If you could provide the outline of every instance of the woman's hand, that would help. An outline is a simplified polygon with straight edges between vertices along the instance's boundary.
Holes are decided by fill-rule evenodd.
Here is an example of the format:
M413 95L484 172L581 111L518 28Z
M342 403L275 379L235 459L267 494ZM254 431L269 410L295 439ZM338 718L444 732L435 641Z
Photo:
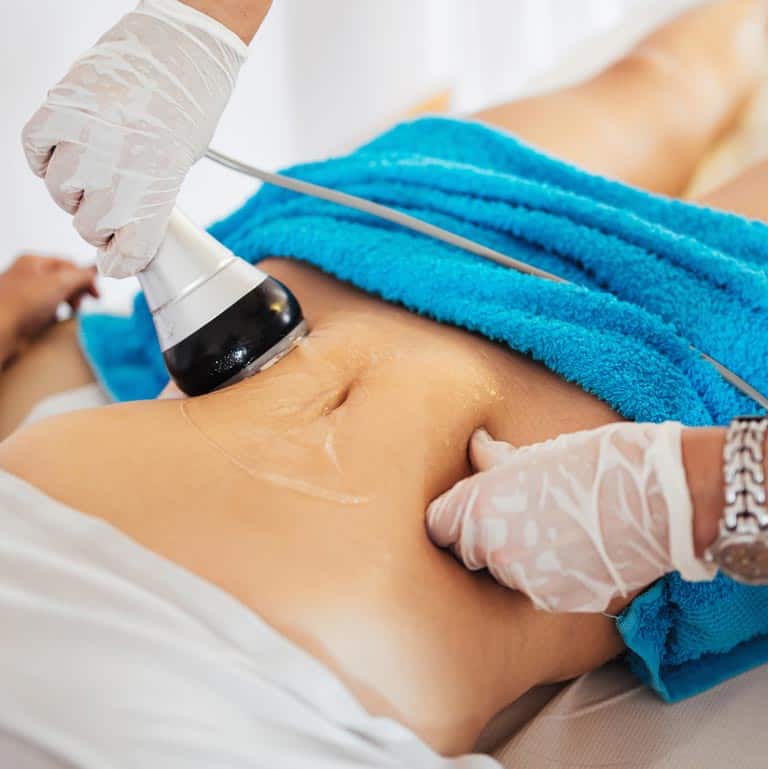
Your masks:
M96 267L79 267L68 260L34 255L23 255L17 259L8 270L0 275L0 364L4 363L55 320L58 305L65 301L76 311L84 295L99 296L95 285Z
M442 547L450 546L467 567L473 570L487 568L500 583L526 593L540 608L556 611L604 612L618 596L624 597L676 569L689 580L710 579L714 571L697 558L694 551L693 512L681 447L682 426L678 423L642 424L624 422L572 434L520 449L493 440L484 430L476 431L471 440L470 457L477 474L460 482L428 507L427 520L431 538Z
M84 239L98 248L98 265L104 274L120 278L136 273L147 265L159 248L182 182L193 165L205 151L232 92L240 68L247 55L247 46L235 33L215 19L183 3L166 0L143 0L135 11L125 16L73 65L25 127L22 140L29 165L44 181L55 202L74 217L73 224Z

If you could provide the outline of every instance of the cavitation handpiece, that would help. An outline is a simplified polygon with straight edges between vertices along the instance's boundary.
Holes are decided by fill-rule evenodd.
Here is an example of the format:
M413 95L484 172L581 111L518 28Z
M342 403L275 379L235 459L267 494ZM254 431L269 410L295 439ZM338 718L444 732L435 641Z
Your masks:
M152 314L166 365L176 384L188 395L201 395L246 378L270 366L291 350L308 331L300 305L287 287L233 254L206 232L197 227L175 209L169 220L166 238L155 258L138 276Z

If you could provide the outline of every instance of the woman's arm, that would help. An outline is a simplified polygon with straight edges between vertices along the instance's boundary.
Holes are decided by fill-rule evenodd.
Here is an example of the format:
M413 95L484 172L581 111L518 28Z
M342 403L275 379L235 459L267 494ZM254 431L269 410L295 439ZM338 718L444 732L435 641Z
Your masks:
M248 45L259 29L272 4L272 0L180 0L185 4L217 20L234 32Z

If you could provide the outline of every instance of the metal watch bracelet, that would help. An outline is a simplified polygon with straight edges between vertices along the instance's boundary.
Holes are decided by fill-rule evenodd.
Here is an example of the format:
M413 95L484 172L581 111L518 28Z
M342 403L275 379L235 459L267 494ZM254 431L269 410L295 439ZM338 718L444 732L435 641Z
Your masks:
M719 527L719 536L706 553L705 558L708 562L715 563L724 574L739 582L755 585L768 584L768 509L766 505L765 473L763 466L766 434L768 430L768 417L741 416L733 420L728 427L723 455L725 505Z

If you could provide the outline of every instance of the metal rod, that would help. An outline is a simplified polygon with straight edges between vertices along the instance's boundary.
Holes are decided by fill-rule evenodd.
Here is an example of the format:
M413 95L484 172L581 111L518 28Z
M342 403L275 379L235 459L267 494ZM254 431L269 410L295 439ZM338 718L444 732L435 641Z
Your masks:
M568 284L573 283L554 274L540 269L452 232L381 204L353 195L319 185L263 170L247 164L210 148L205 153L207 158L220 165L268 184L290 190L296 193L320 199L363 212L377 218L392 222L406 228L524 273L559 283ZM693 345L688 346L715 368L725 380L764 409L768 410L768 398L734 372L714 358Z

